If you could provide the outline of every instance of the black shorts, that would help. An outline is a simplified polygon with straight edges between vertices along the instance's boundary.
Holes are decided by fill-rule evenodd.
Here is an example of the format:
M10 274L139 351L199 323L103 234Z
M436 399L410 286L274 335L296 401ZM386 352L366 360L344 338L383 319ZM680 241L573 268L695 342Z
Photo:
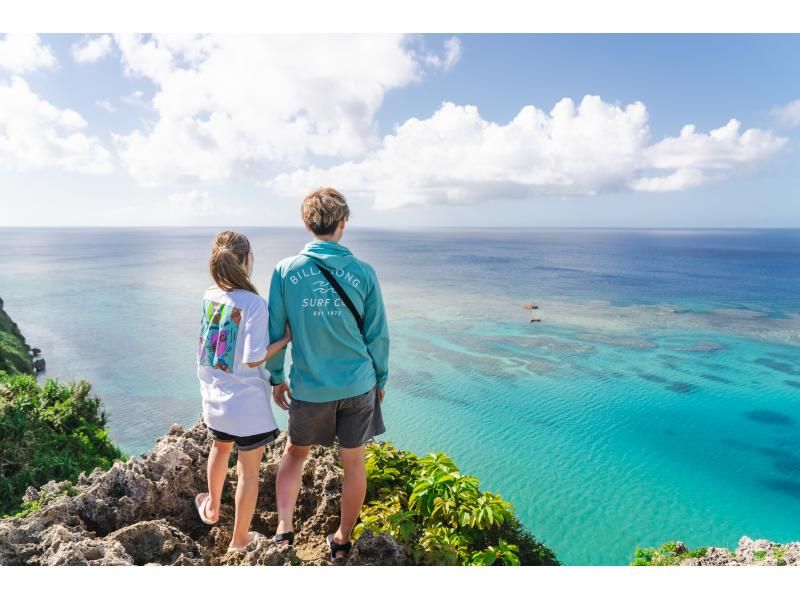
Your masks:
M288 436L291 443L298 446L316 445L331 446L337 437L341 448L358 448L375 436L385 432L380 400L374 386L371 390L361 395L340 400L318 403L292 399L289 408L289 417Z
M236 448L240 451L249 451L263 446L275 440L279 434L279 430L277 429L268 432L250 436L241 436L231 435L214 429L208 428L210 437L219 442L233 442Z

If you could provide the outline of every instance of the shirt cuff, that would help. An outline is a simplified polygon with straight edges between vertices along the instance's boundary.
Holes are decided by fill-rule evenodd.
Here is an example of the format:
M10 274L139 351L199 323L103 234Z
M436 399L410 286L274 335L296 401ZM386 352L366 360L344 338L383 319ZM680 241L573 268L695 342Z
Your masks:
M281 372L282 373L276 374L270 373L270 383L273 387L281 384L285 382L285 374Z

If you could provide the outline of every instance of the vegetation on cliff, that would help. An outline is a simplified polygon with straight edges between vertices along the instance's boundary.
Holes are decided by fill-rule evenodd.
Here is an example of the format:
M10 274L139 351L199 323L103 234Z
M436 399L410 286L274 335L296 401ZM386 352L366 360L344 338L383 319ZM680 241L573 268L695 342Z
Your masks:
M0 371L0 515L16 513L21 507L22 497L28 486L38 487L52 480L76 480L81 472L88 472L97 467L108 468L123 455L111 442L105 429L106 419L98 398L90 395L90 384L82 380L67 387L50 378L42 387L31 375L10 375Z
M12 374L33 374L34 370L32 359L28 352L29 348L17 325L3 309L2 299L0 302L0 370Z
M461 473L453 461L441 452L422 457L396 448L389 442L368 446L367 454L368 491L367 500L354 534L356 538L367 529L375 533L389 532L403 548L410 562L417 564L478 565L559 565L554 552L536 540L517 520L510 504L494 493L480 490L478 478Z
M745 565L766 566L800 566L800 542L777 543L764 539L753 540L746 536L742 536L735 550L715 547L689 549L680 541L668 542L657 548L637 548L631 565L640 566L660 566L681 565L704 566L741 566Z
M15 513L22 508L22 498L28 486L38 487L52 480L76 480L80 472L100 467L106 469L123 454L109 440L105 427L106 421L99 399L90 395L90 384L83 381L66 386L50 379L41 387L32 374L34 370L28 347L17 326L2 308L0 302L0 516Z
M682 560L700 558L706 555L707 551L707 547L701 547L691 550L687 549L683 543L679 542L668 542L657 548L637 548L635 552L634 557L630 564L636 566L670 566L680 564Z

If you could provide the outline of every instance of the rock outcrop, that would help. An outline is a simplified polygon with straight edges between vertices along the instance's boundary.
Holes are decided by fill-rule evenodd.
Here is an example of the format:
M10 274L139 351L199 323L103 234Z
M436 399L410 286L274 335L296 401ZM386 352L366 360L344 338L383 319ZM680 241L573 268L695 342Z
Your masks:
M685 566L737 566L754 565L758 566L771 565L789 565L800 566L800 542L793 542L784 544L774 543L763 539L753 540L744 535L740 540L734 553L725 548L708 548L703 556L694 558L688 558L681 560L680 565Z
M38 490L30 489L24 498L31 507L27 514L0 521L0 565L309 565L328 564L325 537L337 529L342 475L333 450L317 446L312 450L303 475L303 483L296 510L295 547L277 547L268 540L274 533L277 520L275 509L275 475L286 440L285 433L268 446L261 467L262 484L252 528L265 536L243 553L226 554L234 517L235 471L231 468L224 492L220 523L209 527L200 521L193 504L194 495L206 490L206 465L210 444L205 425L198 423L187 430L176 424L146 455L116 462L107 472L97 469L88 476L82 474L76 484L51 482ZM367 532L360 537L347 560L336 564L381 565L406 563L403 551L388 534L374 535Z

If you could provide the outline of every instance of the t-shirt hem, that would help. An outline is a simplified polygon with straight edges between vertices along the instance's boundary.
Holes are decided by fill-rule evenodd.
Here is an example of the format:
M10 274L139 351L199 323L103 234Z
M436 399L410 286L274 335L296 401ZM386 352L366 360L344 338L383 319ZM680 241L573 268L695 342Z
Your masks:
M253 352L247 355L243 355L242 359L242 363L245 365L261 361L266 357L266 347L264 350L258 351Z
M376 381L374 380L362 381L346 387L318 389L311 391L301 388L291 388L293 397L301 401L319 403L341 400L361 395L367 392L376 386Z

